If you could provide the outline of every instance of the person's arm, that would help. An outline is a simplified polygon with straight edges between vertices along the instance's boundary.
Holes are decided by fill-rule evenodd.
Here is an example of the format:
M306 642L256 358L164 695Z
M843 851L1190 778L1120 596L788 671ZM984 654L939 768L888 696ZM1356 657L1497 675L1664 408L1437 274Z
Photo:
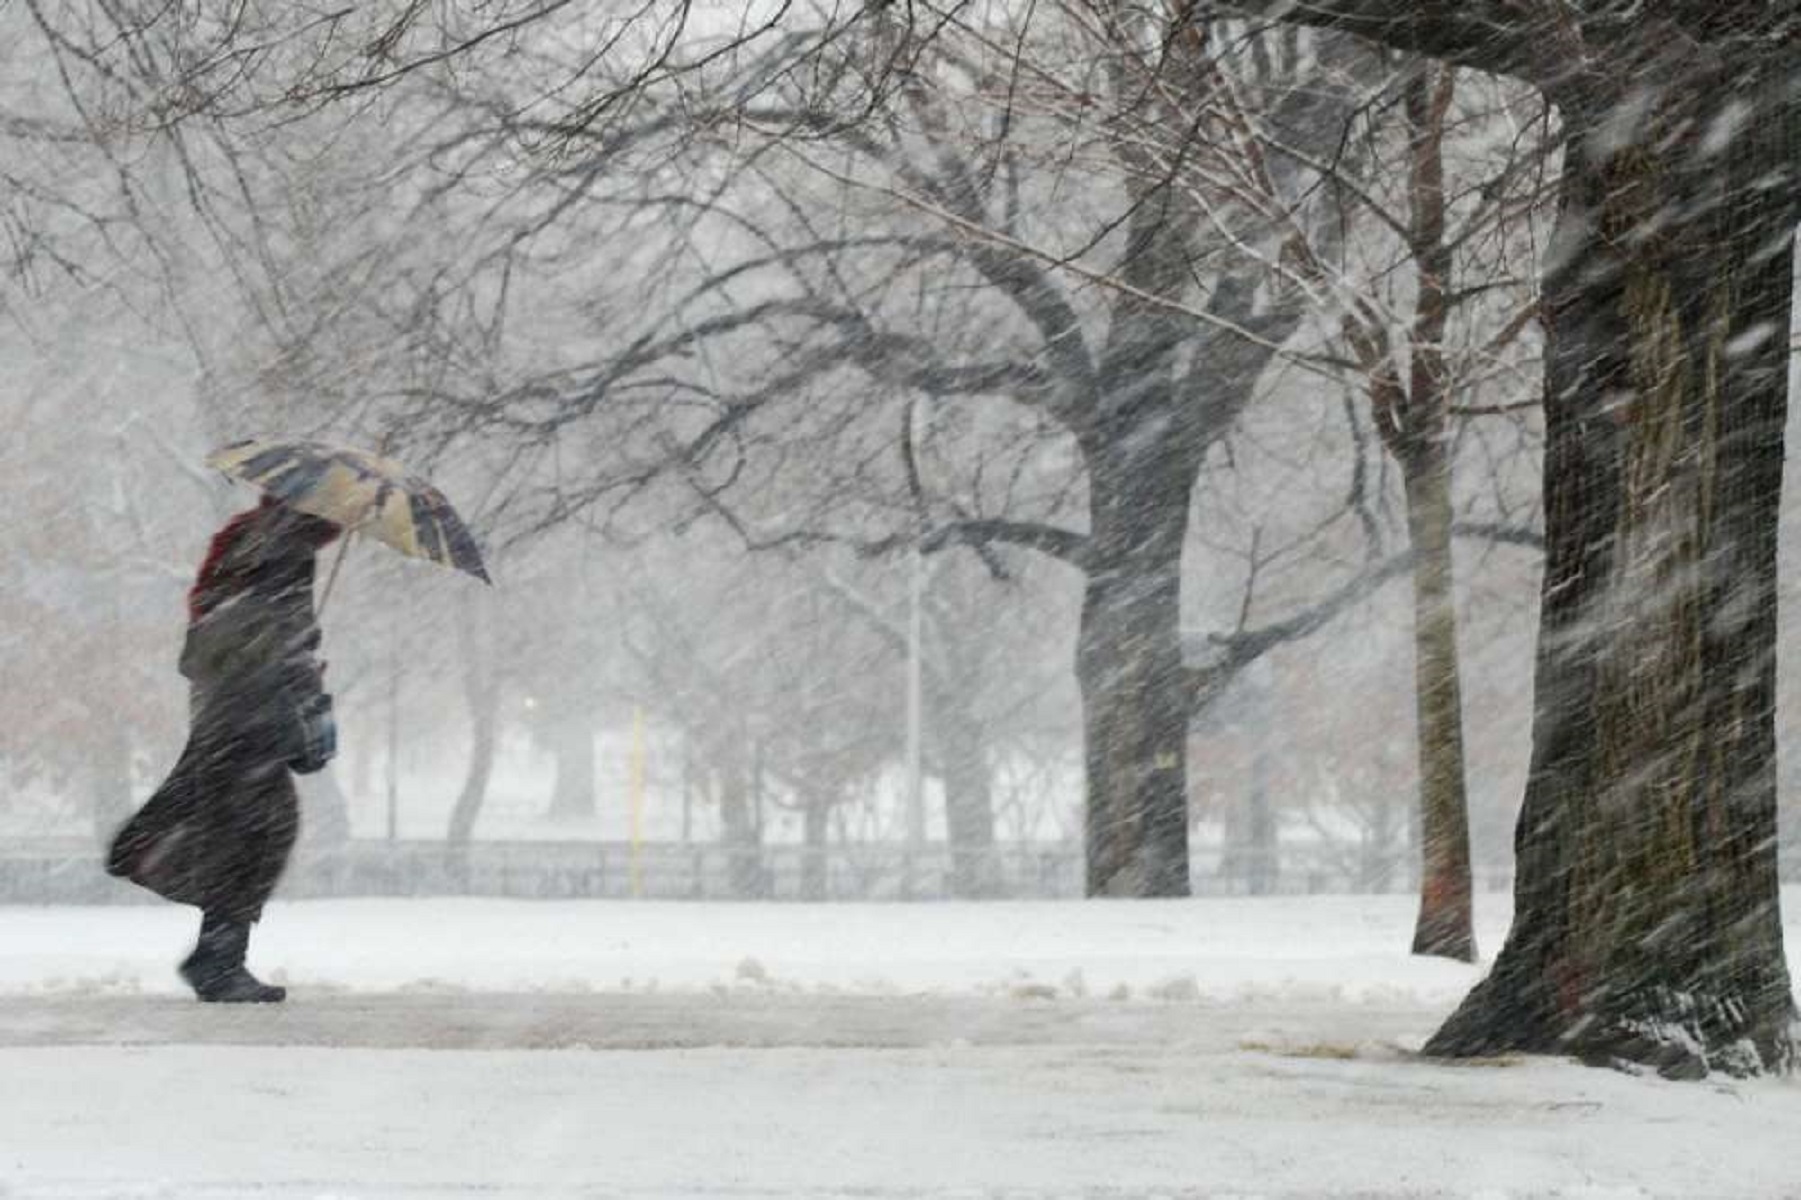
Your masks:
M323 637L314 616L310 595L301 589L273 600L270 606L269 639L270 671L283 689L298 702L310 701L323 694L322 665L317 655Z
M247 702L256 703L266 692L281 692L296 702L321 693L320 666L315 654L321 640L308 597L303 594L277 595L250 591L222 602L189 626L179 664L182 674L193 681L227 685L242 692Z
M252 671L258 658L256 642L259 624L254 607L247 596L239 595L222 601L189 624L178 664L181 674L192 681L213 683Z
M322 640L311 603L310 589L298 589L276 600L271 613L270 630L276 656L272 674L282 707L292 718L293 742L287 765L299 774L321 770L336 754L336 726L330 697L323 685L323 666L316 654Z

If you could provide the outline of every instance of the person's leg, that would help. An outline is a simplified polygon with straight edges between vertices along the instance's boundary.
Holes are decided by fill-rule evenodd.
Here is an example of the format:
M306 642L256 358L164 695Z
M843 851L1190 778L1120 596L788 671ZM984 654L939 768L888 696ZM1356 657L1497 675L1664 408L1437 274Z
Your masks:
M213 784L213 793L223 800L207 808L206 856L199 870L207 884L200 904L204 915L195 952L182 964L181 973L203 1002L271 1003L285 1000L285 989L262 984L244 967L250 933L279 879L295 841L298 828L298 798L286 767L278 762L260 769L241 770Z
M195 949L180 966L181 975L202 1002L246 1003L271 1003L284 1001L286 994L284 988L262 984L245 968L245 961L251 924L210 910L204 914Z

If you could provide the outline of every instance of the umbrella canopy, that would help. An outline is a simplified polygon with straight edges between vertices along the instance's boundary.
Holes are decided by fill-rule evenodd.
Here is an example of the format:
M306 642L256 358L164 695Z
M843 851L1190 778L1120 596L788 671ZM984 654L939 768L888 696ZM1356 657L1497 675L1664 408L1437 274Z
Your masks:
M287 505L374 538L405 555L440 563L491 583L476 543L460 516L439 490L392 459L361 450L319 442L252 439L224 446L209 455L206 463L233 478L254 485Z

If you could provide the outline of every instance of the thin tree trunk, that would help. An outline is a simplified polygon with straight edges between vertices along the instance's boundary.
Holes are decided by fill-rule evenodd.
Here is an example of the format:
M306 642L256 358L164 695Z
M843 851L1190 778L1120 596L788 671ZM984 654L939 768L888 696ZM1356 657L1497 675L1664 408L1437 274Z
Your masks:
M803 852L800 883L801 898L810 901L821 901L827 898L827 837L834 798L828 794L808 795L803 800Z
M1405 469L1406 502L1413 554L1415 694L1419 789L1420 905L1411 952L1470 962L1476 957L1472 915L1472 888L1456 617L1451 546L1452 505L1449 455L1442 439L1421 443Z
M952 859L950 885L952 894L962 898L983 898L999 892L998 870L994 858L995 836L991 777L984 746L984 730L968 713L934 705L940 716L935 737L941 761L948 844Z
M1437 1055L1549 1050L1649 1064L1671 1077L1792 1067L1794 1008L1782 942L1777 885L1774 705L1777 523L1788 368L1794 210L1785 176L1801 158L1789 73L1773 56L1758 83L1748 61L1717 71L1720 57L1679 46L1648 25L1640 29L1641 60L1617 53L1608 66L1620 79L1659 79L1627 127L1618 122L1626 96L1559 95L1568 129L1555 269L1547 276L1546 542L1532 766L1517 836L1516 920L1493 970L1426 1047ZM1736 134L1717 144L1709 130Z
M492 690L479 699L479 708L471 713L472 733L471 756L464 783L450 818L447 840L454 846L467 846L487 796L494 761L498 704Z
M466 849L486 799L495 757L500 693L498 673L484 624L487 614L466 609L460 615L463 649L463 682L471 723L471 752L464 783L450 817L446 841L457 850Z
M1469 839L1452 550L1452 454L1449 441L1448 376L1443 347L1449 316L1453 246L1448 239L1443 144L1455 92L1455 70L1420 58L1411 65L1403 91L1409 133L1409 251L1418 272L1405 385L1380 329L1353 329L1352 341L1371 370L1370 389L1376 424L1384 443L1401 467L1413 557L1415 699L1419 797L1405 826L1420 861L1420 901L1412 952L1474 961Z
M1269 793L1269 756L1266 750L1259 748L1252 755L1248 785L1240 798L1230 799L1223 806L1223 842L1218 874L1230 892L1257 895L1267 894L1274 890L1279 874L1277 869L1278 837L1274 808Z
M695 757L692 737L684 730L681 735L681 827L680 841L686 847L692 840L692 820L693 814Z
M1089 896L1173 897L1189 895L1186 754L1190 699L1180 640L1179 607L1181 552L1195 470L1186 457L1165 446L1163 453L1140 454L1137 461L1113 466L1090 462L1092 533L1077 653L1077 679L1083 700L1086 765L1086 891Z
M1244 848L1247 854L1247 892L1252 895L1265 895L1274 892L1279 876L1277 857L1279 850L1277 824L1270 791L1268 751L1260 748L1255 752L1251 768L1252 779L1246 806Z

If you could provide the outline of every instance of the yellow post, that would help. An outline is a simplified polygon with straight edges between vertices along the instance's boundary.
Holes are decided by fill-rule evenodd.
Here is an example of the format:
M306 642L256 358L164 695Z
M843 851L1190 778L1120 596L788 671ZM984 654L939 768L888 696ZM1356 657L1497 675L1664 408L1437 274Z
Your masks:
M645 757L644 734L644 716L642 708L635 706L633 710L632 742L629 773L631 854L630 865L630 889L633 899L641 896L641 869L642 819Z

